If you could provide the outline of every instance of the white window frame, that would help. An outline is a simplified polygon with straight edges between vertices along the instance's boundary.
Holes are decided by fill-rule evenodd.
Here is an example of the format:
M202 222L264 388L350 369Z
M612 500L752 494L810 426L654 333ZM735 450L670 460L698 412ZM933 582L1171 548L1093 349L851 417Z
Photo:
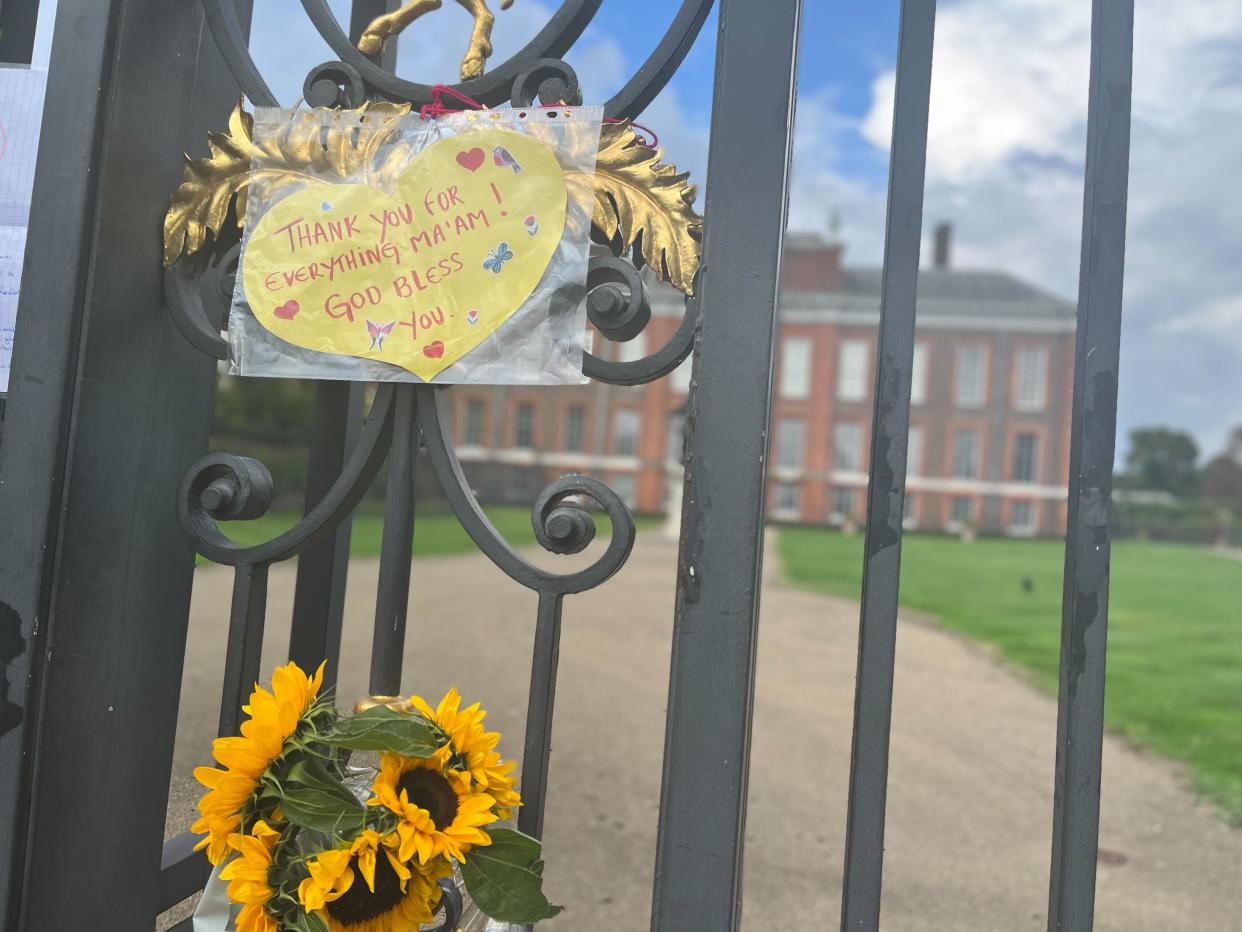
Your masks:
M1014 410L1033 412L1045 411L1047 400L1048 353L1047 347L1021 347L1015 351L1015 390L1013 404Z
M465 406L463 432L463 446L481 447L485 444L486 424L486 404L480 399L468 399ZM477 422L478 432L477 438L472 438L472 428L474 422L471 416L472 411L478 411L479 415Z
M987 347L979 344L962 344L955 349L954 390L954 402L957 408L975 409L983 407L987 397L986 386L988 363L988 354ZM968 355L977 354L977 365L968 366L965 361ZM973 376L972 381L966 380Z
M774 491L772 513L773 517L782 520L797 520L801 519L802 497L800 484L795 482L777 482ZM791 496L792 502L784 500L786 492Z
M620 473L614 475L610 484L611 488L627 507L632 510L637 507L637 478L634 474L626 473Z
M1009 520L1007 526L1007 533L1013 536L1036 536L1038 523L1036 512L1036 502L1028 500L1012 501L1009 506ZM1029 520L1024 524L1019 524L1015 519L1015 512L1020 507L1026 509Z
M928 375L927 361L928 355L928 345L924 342L917 342L914 347L914 352L911 373L911 405L924 405L927 399Z
M959 428L954 431L953 438L951 473L954 479L962 479L973 480L979 478L981 470L980 453L980 434L978 430L973 428ZM969 475L959 471L959 438L965 435L973 436L970 453L971 466Z
M1013 454L1011 464L1011 481L1021 483L1037 483L1039 478L1039 458L1040 436L1038 432L1026 430L1017 432L1013 436ZM1030 473L1027 478L1019 478L1018 463L1019 440L1025 436L1029 436L1034 438L1031 454Z
M925 434L922 425L912 424L908 429L907 462L907 477L917 477L923 475L924 440Z
M833 468L838 471L845 472L862 472L863 457L862 453L863 439L862 423L855 421L838 421L833 426ZM851 460L851 463L843 463L842 451L849 451L851 455L844 458ZM843 432L846 436L843 440Z
M780 370L780 397L791 400L803 400L809 397L813 354L812 350L813 346L811 338L803 336L789 336L782 339Z
M617 344L617 360L621 362L633 362L644 358L647 354L647 334L644 330L631 339Z
M616 456L637 456L641 440L641 420L639 410L631 408L619 408L614 411L613 420L613 449ZM623 436L632 439L633 450L624 450L622 443Z
M845 339L840 342L838 357L837 399L841 401L865 401L868 395L868 376L870 368L870 342L862 339Z
M834 486L830 488L829 505L830 510L829 519L830 524L839 525L853 519L857 503L858 489L850 486ZM849 498L848 509L844 510L838 507L840 503L838 498L840 496Z
M776 440L775 461L774 465L779 468L790 469L802 469L805 463L806 431L806 421L801 418L783 418L778 422Z
M675 369L671 375L671 387L673 391L683 394L688 393L692 377L693 357L688 357L682 364Z
M536 411L534 403L522 402L517 405L515 410L514 431L514 448L519 449L533 449L535 445L535 425ZM522 424L524 412L529 412L529 439L527 443L522 443Z

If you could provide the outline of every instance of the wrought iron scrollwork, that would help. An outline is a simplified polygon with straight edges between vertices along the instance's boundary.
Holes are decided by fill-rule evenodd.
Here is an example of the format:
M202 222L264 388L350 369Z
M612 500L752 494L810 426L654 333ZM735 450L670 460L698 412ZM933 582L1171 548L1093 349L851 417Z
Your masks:
M524 756L519 828L537 837L541 833L547 784L563 596L597 587L623 568L635 542L635 522L621 498L601 481L585 476L567 476L550 483L533 502L531 519L536 541L547 552L560 555L580 554L595 540L598 515L607 515L612 532L601 553L589 564L561 574L534 565L509 544L490 521L469 485L446 427L443 387L386 384L378 387L363 431L330 489L293 527L260 544L242 546L228 537L221 525L264 515L276 494L269 471L255 459L218 452L196 462L184 479L177 508L182 528L195 549L213 562L234 567L235 578L220 721L222 734L236 730L239 706L258 675L269 568L327 540L352 513L387 461L389 502L381 560L371 684L374 701L387 701L400 693L401 661L409 586L415 464L422 446L457 520L498 569L538 596ZM561 59L590 22L602 0L567 0L524 48L497 67L454 88L487 106L582 102L576 72ZM217 224L204 249L190 256L178 247L166 271L165 290L172 319L187 341L209 357L227 359L228 343L222 336L238 264L237 238ZM313 68L303 85L310 106L355 108L384 101L416 107L431 102L432 86L399 79L350 43L326 0L301 0L305 12L338 59ZM590 321L608 341L631 341L647 328L651 315L638 237L632 229L621 235L614 224L602 237L614 254L590 259L586 302ZM710 0L686 0L652 55L605 107L609 120L636 118L667 82L684 57L712 6ZM632 386L669 373L691 353L697 327L699 299L690 297L679 328L663 347L637 361L621 362L584 354L583 372L592 379ZM278 105L250 53L232 0L202 0L211 33L246 96L258 106ZM621 153L629 126L606 125L625 172L638 163L664 184L666 203L692 202L694 190L653 156ZM440 930L455 928L463 913L460 894L446 882ZM680 287L687 292L697 266L697 251Z

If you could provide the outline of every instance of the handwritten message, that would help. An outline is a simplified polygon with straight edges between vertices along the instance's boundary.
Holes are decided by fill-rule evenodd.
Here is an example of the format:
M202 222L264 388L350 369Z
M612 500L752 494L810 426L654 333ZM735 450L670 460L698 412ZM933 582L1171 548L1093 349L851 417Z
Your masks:
M397 182L395 194L360 184L310 186L284 198L264 214L251 232L241 261L244 295L257 320L283 340L312 350L384 360L430 380L478 346L521 307L543 276L561 238L565 222L567 188L562 169L552 150L523 133L492 129L443 138L418 155Z

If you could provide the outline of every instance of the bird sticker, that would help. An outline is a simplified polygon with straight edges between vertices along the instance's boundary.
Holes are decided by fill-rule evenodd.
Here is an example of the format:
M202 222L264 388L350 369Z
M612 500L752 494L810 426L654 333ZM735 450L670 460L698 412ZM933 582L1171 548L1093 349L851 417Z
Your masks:
M503 267L504 263L514 258L514 255L507 242L502 242L494 249L490 250L489 254L483 262L483 268L496 274L500 273Z
M511 167L515 175L522 173L522 167L508 150L505 146L499 145L494 147L493 152L493 160L496 166L501 167Z
M384 339L391 333L395 325L396 321L391 321L384 324L379 324L367 319L366 324L371 340L369 351L382 351Z

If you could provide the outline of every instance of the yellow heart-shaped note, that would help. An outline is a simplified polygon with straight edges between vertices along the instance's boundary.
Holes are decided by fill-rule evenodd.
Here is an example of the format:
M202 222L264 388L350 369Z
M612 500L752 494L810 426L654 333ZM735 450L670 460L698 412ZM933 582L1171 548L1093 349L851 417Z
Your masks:
M255 316L267 329L290 343L319 352L357 356L396 364L429 381L479 345L523 305L546 271L565 227L567 188L561 166L552 150L526 134L489 128L442 139L415 156L396 181L394 193L361 184L318 185L301 189L273 205L251 229L241 262L244 294Z

